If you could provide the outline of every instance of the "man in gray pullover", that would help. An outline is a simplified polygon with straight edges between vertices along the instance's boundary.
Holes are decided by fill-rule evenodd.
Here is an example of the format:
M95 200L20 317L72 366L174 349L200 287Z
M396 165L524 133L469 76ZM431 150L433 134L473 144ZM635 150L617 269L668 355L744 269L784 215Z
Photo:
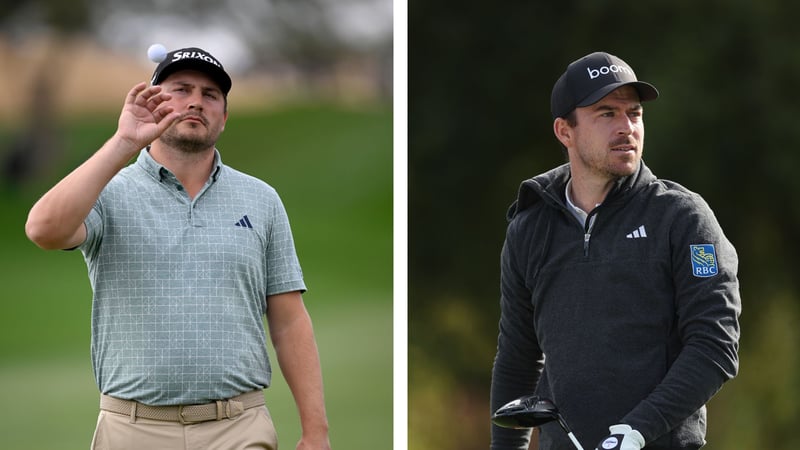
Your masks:
M569 163L523 182L508 215L509 224L501 258L501 310L497 353L492 373L491 411L518 397L533 393L552 399L585 448L612 448L601 445L609 434L622 435L621 450L661 450L698 449L705 444L707 402L738 370L739 317L741 305L737 276L738 256L704 199L678 184L657 178L641 160L644 136L642 102L655 99L659 92L650 84L639 81L624 60L598 51L573 62L554 85L551 101L554 133L566 150ZM491 450L527 449L531 431L506 429L493 425ZM553 423L540 427L539 450L557 450L574 448L557 424Z

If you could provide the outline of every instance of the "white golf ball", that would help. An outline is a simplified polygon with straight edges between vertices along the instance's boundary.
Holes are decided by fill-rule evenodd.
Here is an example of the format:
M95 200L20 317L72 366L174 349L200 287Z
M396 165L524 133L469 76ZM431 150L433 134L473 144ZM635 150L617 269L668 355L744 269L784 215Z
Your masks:
M165 60L167 55L167 50L163 45L159 44L153 44L148 48L147 53L149 59L155 63L159 63Z

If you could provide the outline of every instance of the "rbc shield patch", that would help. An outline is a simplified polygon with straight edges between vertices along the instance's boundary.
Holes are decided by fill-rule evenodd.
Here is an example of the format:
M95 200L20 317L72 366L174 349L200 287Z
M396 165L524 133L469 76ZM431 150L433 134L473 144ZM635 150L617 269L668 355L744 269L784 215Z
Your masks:
M697 245L690 245L692 269L693 275L697 277L710 277L716 275L718 271L717 259L714 244L699 244Z

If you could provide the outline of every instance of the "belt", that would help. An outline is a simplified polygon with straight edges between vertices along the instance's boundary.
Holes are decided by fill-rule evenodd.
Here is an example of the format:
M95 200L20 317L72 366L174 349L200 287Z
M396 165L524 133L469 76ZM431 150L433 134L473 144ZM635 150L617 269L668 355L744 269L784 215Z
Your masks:
M133 401L120 399L102 394L100 400L100 409L111 412L130 416L133 423L136 418L142 418L161 421L177 422L183 424L188 424L234 418L242 414L245 410L265 404L263 392L259 390L250 392L225 400L220 400L206 404L167 406L150 406Z

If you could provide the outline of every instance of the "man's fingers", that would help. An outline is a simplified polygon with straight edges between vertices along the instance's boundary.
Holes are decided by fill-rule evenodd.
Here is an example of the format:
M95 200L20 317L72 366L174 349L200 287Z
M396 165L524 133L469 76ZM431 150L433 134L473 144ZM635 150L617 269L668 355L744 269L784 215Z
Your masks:
M165 106L156 110L152 113L156 118L158 122L160 122L165 119L174 112L174 107L170 106ZM177 113L175 113L175 119L180 115ZM171 119L174 120L174 118Z
M171 94L165 93L157 93L149 98L147 102L146 106L149 110L154 111L157 109L160 104L171 99Z
M171 94L161 93L162 88L159 85L147 87L146 82L142 82L133 87L126 98L126 104L132 104L137 106L146 107L152 110L159 104L171 98Z
M151 106L151 102L156 102L156 105L161 102L159 100L161 88L160 86L153 86L146 89L139 94L136 98L135 104L138 106L147 107Z
M136 85L131 89L126 97L125 104L133 104L136 100L139 95L146 87L146 82L141 82Z
M174 111L174 109L170 106L168 106L157 110L153 113L155 117L159 127L162 132L171 125L180 117L180 113Z

